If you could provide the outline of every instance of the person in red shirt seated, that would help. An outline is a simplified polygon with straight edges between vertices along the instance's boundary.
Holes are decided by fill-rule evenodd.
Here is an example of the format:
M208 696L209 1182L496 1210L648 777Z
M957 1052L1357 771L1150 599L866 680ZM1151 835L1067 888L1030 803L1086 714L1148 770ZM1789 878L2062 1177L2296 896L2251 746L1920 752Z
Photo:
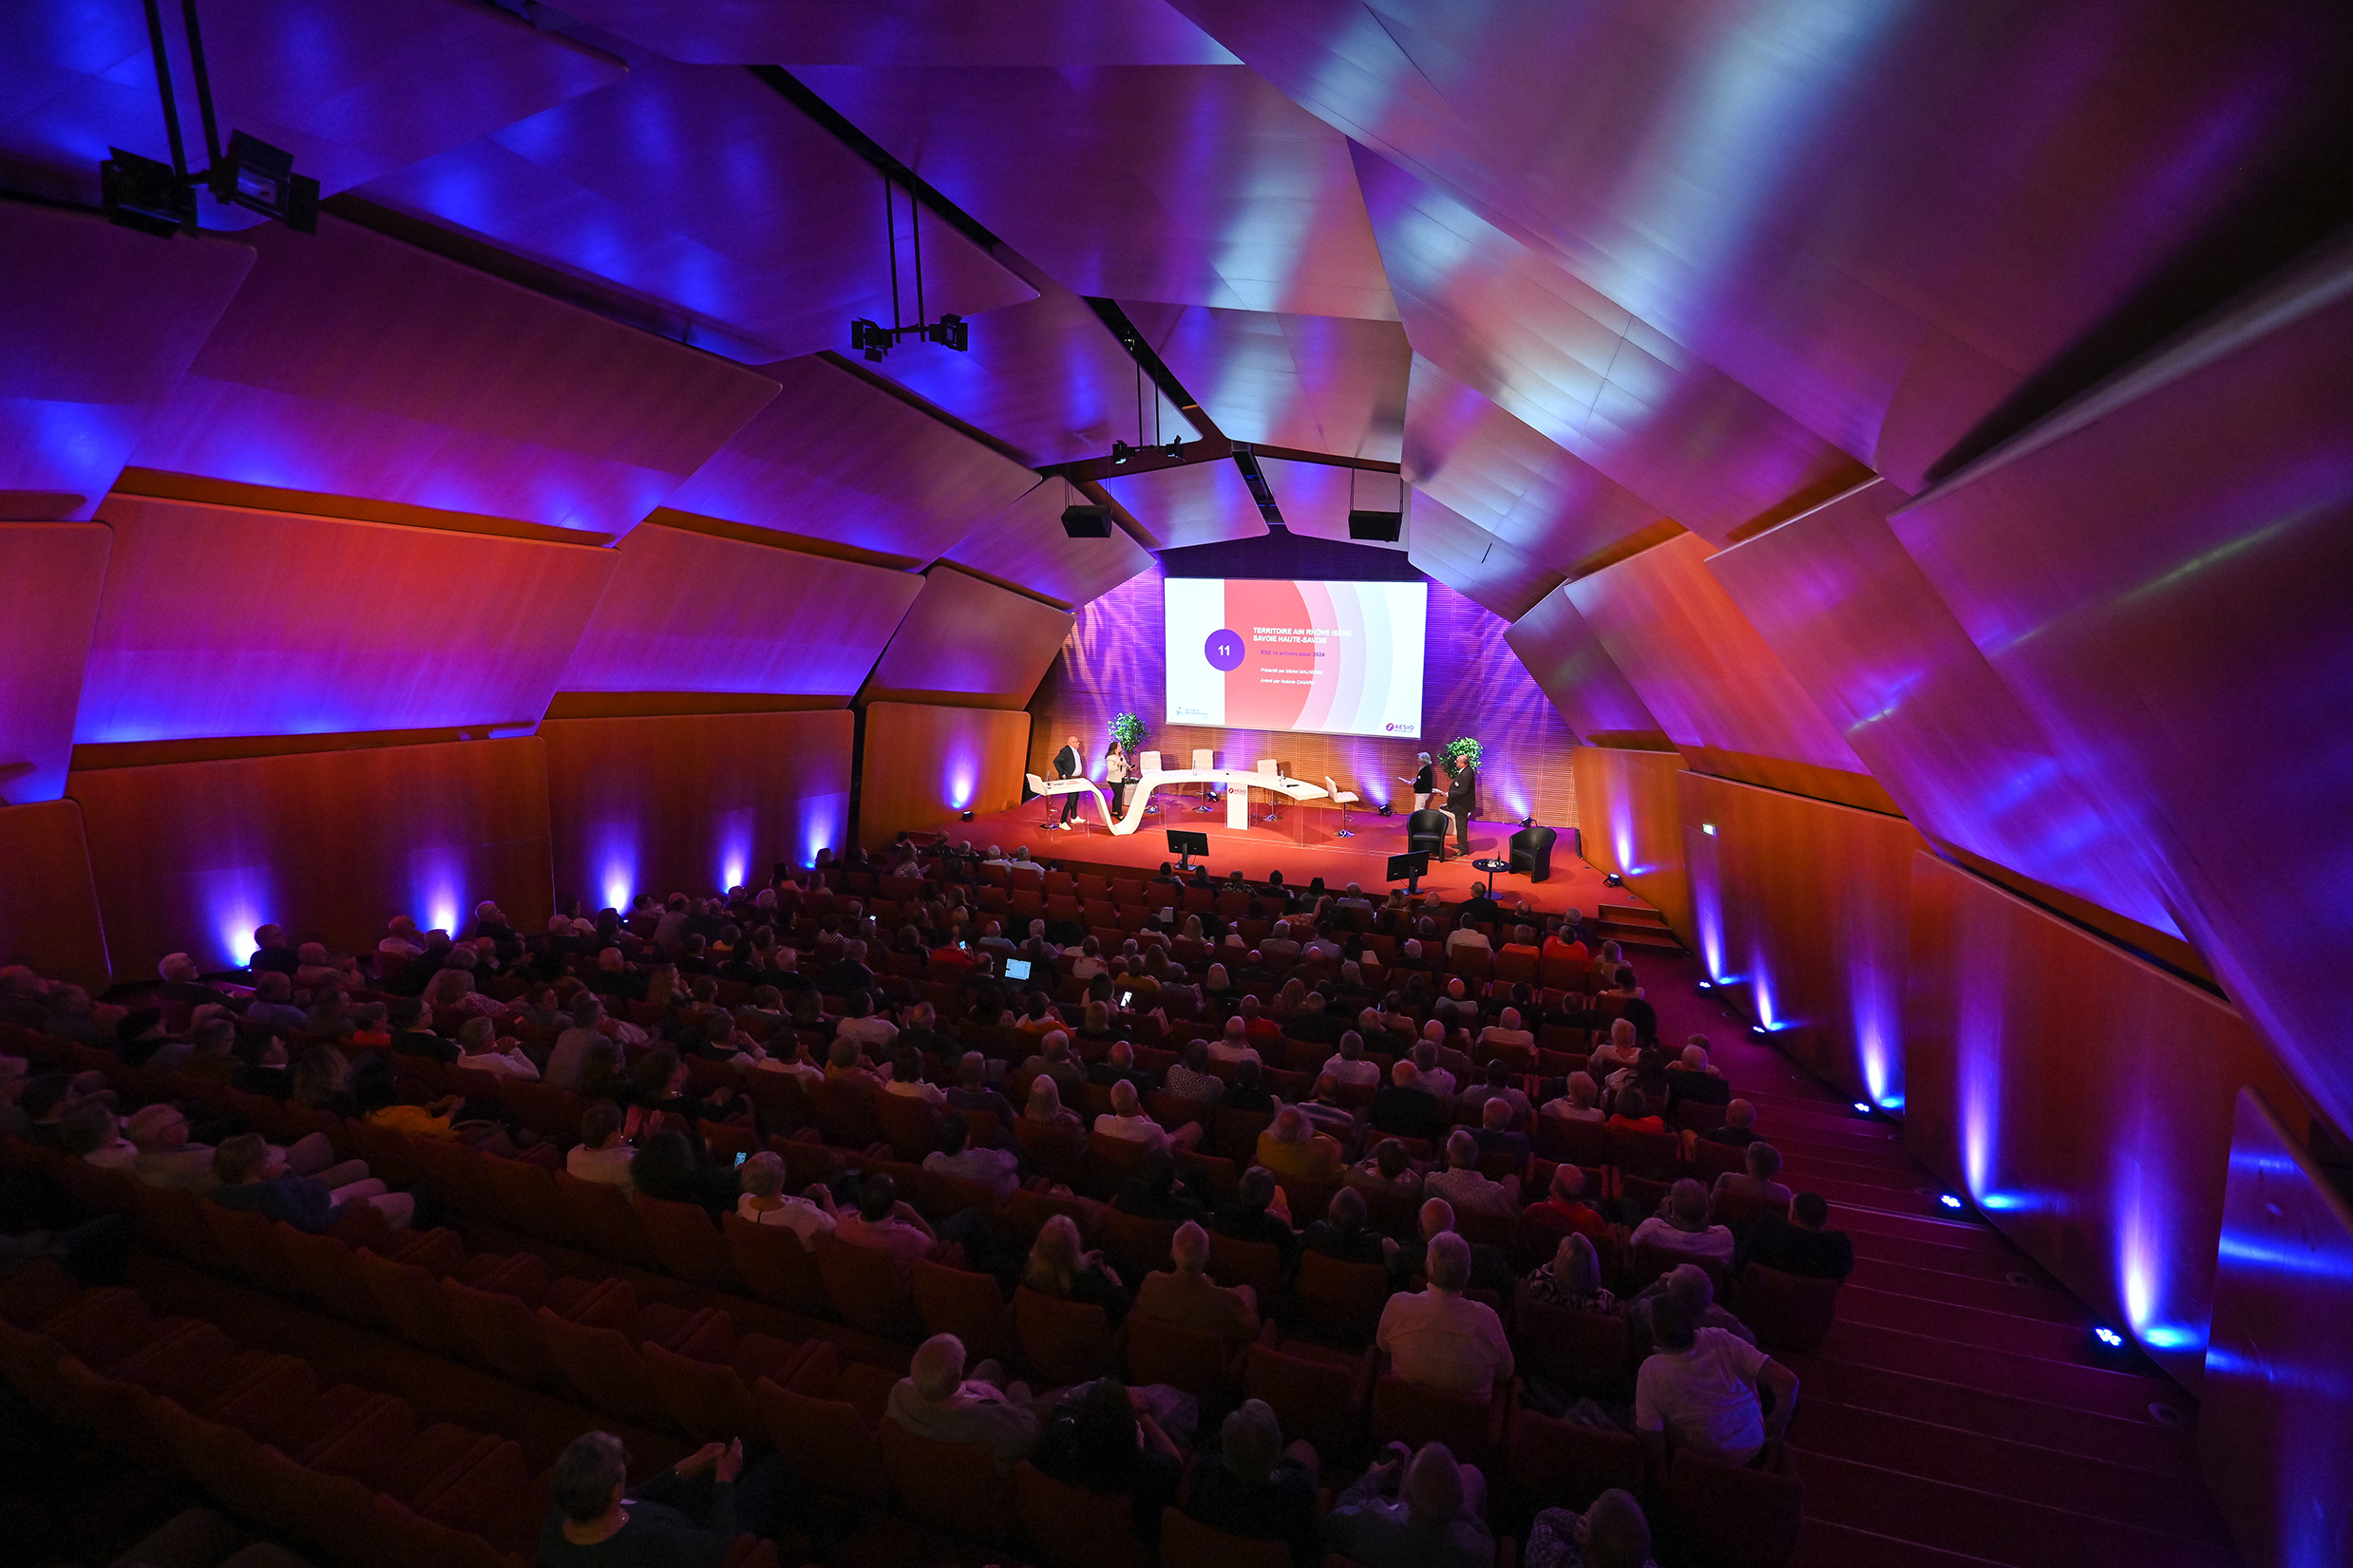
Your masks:
M1545 959L1566 960L1580 964L1590 962L1590 954L1583 940L1564 939L1564 927L1556 927L1548 932L1542 947L1542 954ZM1566 928L1572 928L1581 917L1580 912L1572 911L1566 918Z
M1617 1098L1616 1109L1605 1124L1610 1128L1650 1133L1662 1133L1666 1130L1662 1117L1650 1112L1646 1098L1640 1088L1629 1087L1621 1091Z
M1556 1167L1547 1198L1528 1207L1524 1216L1525 1223L1556 1233L1581 1234L1598 1241L1607 1235L1607 1224L1603 1216L1583 1200L1585 1184L1584 1172L1576 1164L1565 1162Z

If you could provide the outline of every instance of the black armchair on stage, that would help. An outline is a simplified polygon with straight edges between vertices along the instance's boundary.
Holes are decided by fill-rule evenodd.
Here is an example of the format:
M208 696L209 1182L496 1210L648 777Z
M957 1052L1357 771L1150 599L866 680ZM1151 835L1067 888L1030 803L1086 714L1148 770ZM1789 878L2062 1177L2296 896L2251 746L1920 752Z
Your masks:
M1550 873L1550 856L1558 836L1555 830L1542 825L1529 825L1514 833L1508 841L1511 874L1527 876L1531 881L1541 882L1548 879Z
M1426 851L1440 860L1444 860L1449 827L1446 813L1435 809L1424 809L1411 814L1407 822L1408 853Z

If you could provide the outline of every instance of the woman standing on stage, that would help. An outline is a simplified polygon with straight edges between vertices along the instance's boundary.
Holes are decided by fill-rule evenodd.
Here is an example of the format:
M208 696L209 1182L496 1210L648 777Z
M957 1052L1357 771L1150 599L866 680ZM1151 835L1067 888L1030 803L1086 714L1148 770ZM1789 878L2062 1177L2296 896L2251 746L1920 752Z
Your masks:
M1413 791L1413 809L1417 812L1427 808L1434 789L1434 770L1431 754L1427 752L1419 752L1417 773L1410 779L1397 775L1397 782L1410 784Z
M1124 817L1126 796L1129 768L1126 746L1114 737L1107 746L1104 756L1106 784L1110 786L1111 818L1115 823Z

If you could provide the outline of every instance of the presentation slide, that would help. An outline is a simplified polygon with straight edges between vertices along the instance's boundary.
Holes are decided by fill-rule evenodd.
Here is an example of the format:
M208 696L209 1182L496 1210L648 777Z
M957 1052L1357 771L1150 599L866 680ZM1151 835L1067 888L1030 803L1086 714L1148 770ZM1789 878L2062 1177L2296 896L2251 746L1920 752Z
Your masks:
M1170 578L1164 584L1167 722L1177 724L1413 738L1421 734L1427 595L1426 582L1300 581L1244 579Z

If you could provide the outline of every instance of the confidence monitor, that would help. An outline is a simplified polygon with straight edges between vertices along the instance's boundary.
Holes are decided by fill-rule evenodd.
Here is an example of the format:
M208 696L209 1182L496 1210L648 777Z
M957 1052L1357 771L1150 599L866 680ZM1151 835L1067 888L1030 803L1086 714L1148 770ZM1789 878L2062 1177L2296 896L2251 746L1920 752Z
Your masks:
M1406 881L1409 885L1409 891L1417 891L1418 877L1428 874L1430 857L1426 850L1389 856L1387 862L1385 879L1390 882Z
M1428 595L1426 581L1321 581L1169 577L1164 587L1167 721L1171 724L1407 738L1420 737Z
M1207 837L1205 832L1171 829L1167 832L1168 851L1179 857L1181 869L1189 869L1190 858L1195 855L1206 856L1209 852Z

